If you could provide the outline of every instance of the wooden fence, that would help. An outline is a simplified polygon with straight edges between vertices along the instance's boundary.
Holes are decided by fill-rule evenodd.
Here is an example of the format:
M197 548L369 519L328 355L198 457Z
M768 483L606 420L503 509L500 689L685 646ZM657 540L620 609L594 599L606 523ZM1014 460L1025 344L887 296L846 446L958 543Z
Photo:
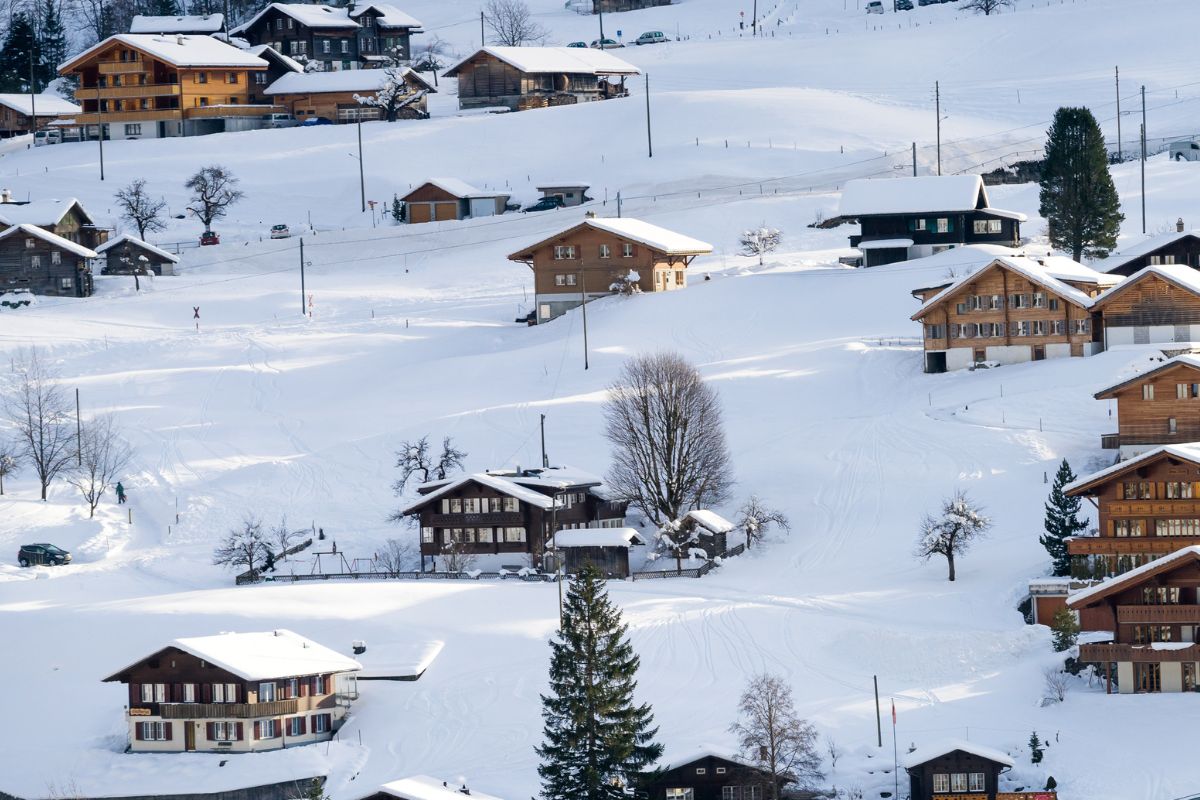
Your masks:
M640 580L685 577L699 578L705 575L717 566L718 562L715 558L696 568L636 572L631 574L631 579L635 581ZM722 560L739 555L745 551L745 544L740 544L727 550L716 557Z

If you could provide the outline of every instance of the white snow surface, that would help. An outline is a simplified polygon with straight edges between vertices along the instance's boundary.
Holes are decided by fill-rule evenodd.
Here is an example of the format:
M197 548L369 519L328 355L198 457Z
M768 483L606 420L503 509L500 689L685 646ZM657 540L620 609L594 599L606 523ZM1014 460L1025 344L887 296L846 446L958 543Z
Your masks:
M711 244L639 219L624 217L586 218L585 225L617 235L645 245L668 255L690 255L711 253L714 248Z
M904 768L912 768L953 752L960 751L975 755L1012 768L1015 764L1013 757L1002 751L994 748L983 746L963 739L948 739L920 745L915 751L906 755L903 761Z
M38 199L25 203L0 203L0 224L15 225L24 223L41 226L56 226L78 201L72 197L61 199ZM90 216L84 209L83 214Z
M382 15L377 18L376 24L385 28L420 28L423 24L414 17L392 4L378 3L356 3L350 13L354 16L360 16L371 8L377 11Z
M976 174L865 179L847 181L838 208L839 216L855 217L890 214L904 214L934 212L962 212L975 210L982 192L984 209L991 205L981 176Z
M449 493L465 484L473 482L493 489L503 494L517 498L521 501L542 509L548 509L554 506L554 499L550 496L528 489L518 483L487 472L464 475L446 483L436 490L427 494L418 496L399 513L404 514L412 513L420 507Z
M324 72L298 73L285 74L268 86L264 93L269 95L274 94L312 93L331 92L378 91L390 80L387 69L359 69ZM406 68L403 73L412 71Z
M21 114L28 116L36 112L37 117L51 117L80 112L80 106L54 94L38 94L34 95L13 93L0 93L0 105L8 107Z
M702 527L714 533L728 532L734 530L736 526L731 522L712 510L706 509L695 509L688 512L684 517L694 521Z
M1133 260L1186 237L1199 235L1196 230L1185 230L1181 232L1174 231L1146 236L1142 241L1124 247L1119 251L1097 261L1095 266L1102 271L1110 272Z
M892 239L866 240L861 241L857 247L860 250L886 249L895 248L906 248L913 245L914 241L909 238L894 238Z
M368 678L415 678L423 674L434 662L444 647L444 641L401 640L374 646L368 643L367 651L356 657L363 667L358 673L359 677Z
M224 25L224 15L220 13L200 15L160 16L135 14L130 25L130 33L137 34L212 33L220 32Z
M460 179L451 177L436 177L423 180L418 186L428 183L458 198L481 198L502 196L503 193L480 189Z
M355 29L361 26L351 18L347 9L311 3L270 3L246 22L232 29L231 34L238 34L248 29L264 15L273 9L280 11L305 26L316 29Z
M424 775L417 775L388 782L379 787L382 792L404 800L462 800L467 796L481 800L499 800L495 796L483 793L471 786L464 786L453 781L444 781ZM463 793L460 788L470 789L469 795Z
M267 63L260 58L211 36L199 35L169 34L165 35L123 33L113 35L71 58L59 68L64 68L88 56L95 51L109 47L115 42L135 48L176 67L266 67Z
M123 233L112 237L96 248L96 253L101 255L117 245L127 242L145 249L166 260L177 263L181 260L177 255L170 253L131 234Z
M645 543L639 531L631 528L588 528L584 529L561 530L554 534L554 546L562 548L589 547L620 547L627 548Z

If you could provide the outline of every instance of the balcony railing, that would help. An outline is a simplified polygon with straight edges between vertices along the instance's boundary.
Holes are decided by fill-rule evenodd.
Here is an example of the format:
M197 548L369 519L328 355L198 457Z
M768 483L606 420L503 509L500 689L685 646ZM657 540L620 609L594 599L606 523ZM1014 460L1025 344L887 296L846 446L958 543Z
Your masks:
M1143 663L1166 662L1188 662L1200 659L1200 649L1196 645L1181 643L1162 643L1176 649L1157 649L1149 645L1136 645L1112 643L1080 644L1080 661L1087 663L1094 662L1132 662Z
M524 524L524 518L520 512L490 512L486 513L432 514L429 525L435 527L468 527L481 525L510 526L520 526Z
M99 63L99 72L102 74L124 74L137 73L145 71L144 63L140 60L135 60L131 61L104 61Z
M179 91L179 84L162 83L160 84L132 84L128 85L100 87L98 91L101 99L122 99L177 95ZM79 95L83 100L93 100L96 96L96 88L80 90Z
M1177 605L1122 605L1117 607L1117 623L1192 624L1200 623L1200 605L1187 604Z
M258 703L173 703L151 704L130 708L130 716L156 716L155 712L164 719L203 719L273 717L294 714L298 711L298 702L295 698Z
M1200 544L1200 536L1144 536L1140 537L1076 537L1068 540L1068 554L1073 555L1124 555L1147 554L1168 554L1182 548Z
M262 117L274 113L286 113L286 109L281 106L267 105L232 104L234 105L215 105L185 108L185 117L189 119L202 118L248 117Z

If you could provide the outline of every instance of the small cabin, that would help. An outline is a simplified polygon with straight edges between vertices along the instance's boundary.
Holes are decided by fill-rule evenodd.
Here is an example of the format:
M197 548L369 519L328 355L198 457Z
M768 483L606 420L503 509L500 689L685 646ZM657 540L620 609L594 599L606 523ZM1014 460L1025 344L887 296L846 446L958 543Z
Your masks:
M904 759L903 764L910 778L910 800L948 800L954 798L977 800L998 800L1000 775L1014 766L1014 760L1004 752L965 741L946 741L917 748ZM1047 793L1051 799L1054 793Z
M39 295L82 298L92 295L93 282L90 264L97 254L88 248L31 224L21 223L0 232L0 293L11 291L26 291Z
M434 178L426 181L400 198L405 204L407 222L411 224L468 219L504 214L510 194L479 189L458 179L450 178Z
M575 574L587 566L592 566L608 577L627 578L631 573L630 548L646 545L639 532L631 528L589 528L591 529L558 530L553 539L554 548L560 555L564 569L569 574Z
M694 509L683 516L677 523L673 539L687 548L698 548L704 551L709 559L722 555L729 549L728 537L737 529L734 524L715 512L705 509Z
M263 93L273 104L285 107L296 118L317 117L340 123L374 120L423 119L428 117L427 95L436 90L409 67L401 71L404 88L396 92L390 106L359 102L358 97L376 100L392 79L386 69L366 69L329 72L305 72L284 74L264 89Z
M1101 271L1114 275L1129 276L1148 266L1179 265L1200 269L1200 235L1195 231L1186 230L1181 218L1175 231L1151 236L1095 262L1095 267Z
M777 780L776 793L771 791L774 778L767 772L755 766L734 753L720 748L703 747L690 752L667 756L650 772L645 773L636 780L637 796L649 800L763 800L778 795L785 785L793 783L791 779ZM791 793L793 797L811 797L806 793Z
M123 234L109 240L95 250L101 263L100 275L175 275L175 265L180 261L179 257L131 235Z
M496 108L515 111L573 104L626 96L625 78L640 74L639 69L606 51L588 48L488 46L481 49L451 67L443 76L458 79L459 109Z
M536 187L544 198L557 197L564 207L578 206L593 199L585 195L590 185L579 183L556 183Z
M80 106L64 99L55 94L26 94L0 93L0 139L27 134L33 131L42 129L55 120L72 115L80 111Z
M1190 342L1200 341L1200 271L1184 264L1150 264L1096 297L1092 310L1102 317L1104 348L1120 345Z

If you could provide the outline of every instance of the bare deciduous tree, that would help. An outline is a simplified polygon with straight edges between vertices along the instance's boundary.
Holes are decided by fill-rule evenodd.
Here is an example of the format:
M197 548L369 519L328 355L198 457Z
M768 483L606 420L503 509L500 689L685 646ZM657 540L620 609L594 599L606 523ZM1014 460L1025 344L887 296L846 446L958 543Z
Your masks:
M438 85L438 73L445 68L446 64L444 56L449 52L449 44L436 33L414 51L412 67L419 72L429 72L433 75L435 89Z
M498 45L509 46L521 46L528 43L541 44L548 36L548 31L533 18L533 14L525 0L488 0L484 12L486 24L491 32L491 42Z
M1063 702L1068 692L1070 676L1065 671L1058 667L1048 667L1043 670L1045 699L1054 702Z
M89 518L94 517L94 513L101 499L126 468L132 456L131 448L122 437L111 415L103 415L92 419L82 426L79 448L80 464L67 473L67 481L78 489L89 508Z
M463 543L451 541L444 545L441 552L441 562L443 571L453 573L467 572L472 569L476 561L476 556L468 551Z
M376 553L375 560L378 569L392 577L396 577L400 573L411 569L417 556L416 549L412 541L392 538L386 541L383 547Z
M131 223L137 228L139 238L145 240L147 232L158 232L166 229L164 214L167 205L165 201L151 197L145 188L146 180L138 179L115 193L116 205L121 218Z
M291 529L288 523L287 517L284 513L277 524L269 530L269 540L272 547L278 548L277 557L281 559L286 557L288 552L300 539L305 531Z
M4 495L4 479L9 475L15 472L20 467L21 459L21 451L18 442L5 440L0 442L0 495Z
M401 470L401 476L393 485L393 491L398 496L402 494L410 480L417 477L420 483L425 483L432 479L443 480L455 471L462 469L467 453L453 446L451 437L444 437L441 450L435 459L431 449L428 435L414 441L403 441L397 453L396 467ZM397 512L390 516L391 521L400 521L404 517Z
M786 515L781 511L767 507L757 495L751 495L738 511L737 526L745 533L747 547L763 539L773 525L785 532L790 532L790 523Z
M947 559L949 581L955 581L955 557L965 552L976 539L982 537L992 525L990 519L982 514L982 508L975 506L963 491L957 491L954 495L944 501L940 516L926 515L921 525L921 530L915 552L918 557L927 560L935 555L943 556Z
M778 676L764 673L751 679L741 697L739 704L739 720L729 728L738 738L744 759L771 777L770 784L767 788L769 800L779 800L779 786L786 780L794 780L801 787L807 787L822 778L821 759L817 751L818 734L811 724L797 715L790 687Z
M427 89L411 87L405 79L409 69L399 48L393 48L386 56L386 61L381 67L384 77L383 84L374 94L360 95L353 95L355 101L361 105L375 107L381 110L386 121L394 123L402 110L416 103L428 94Z
M696 368L676 353L666 352L640 356L627 361L615 383L610 386L604 409L606 436L613 450L613 463L608 478L615 496L640 508L657 526L679 517L686 510L719 504L727 499L733 479L730 458L724 435L719 398L715 390L705 383Z
M986 15L997 13L1004 7L1012 7L1014 4L1014 0L969 0L961 6L961 10L972 11Z
M19 455L34 468L40 483L42 500L46 500L49 485L71 465L77 454L75 421L71 419L71 403L58 382L58 376L50 369L42 365L36 350L29 350L15 365L15 384L5 398L5 410L17 429Z
M237 569L241 568L257 574L265 563L270 552L260 519L249 513L243 520L241 527L231 530L214 551L213 556L213 564Z
M229 207L243 198L245 193L236 188L239 180L229 171L218 164L201 168L184 184L193 193L188 207L204 224L206 230L210 230L212 222L226 216Z
M782 241L782 233L779 229L771 228L764 223L757 228L744 231L739 240L744 254L750 256L757 256L760 266L764 261L764 256L778 248Z
M830 736L825 737L826 752L829 758L831 770L836 770L837 762L842 754L842 750L835 740Z

